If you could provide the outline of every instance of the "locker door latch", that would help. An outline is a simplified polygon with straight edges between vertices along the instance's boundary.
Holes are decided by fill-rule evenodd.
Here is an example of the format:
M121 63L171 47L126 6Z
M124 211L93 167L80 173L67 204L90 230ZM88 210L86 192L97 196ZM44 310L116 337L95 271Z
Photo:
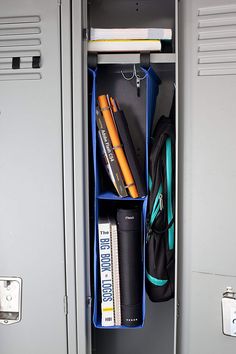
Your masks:
M223 334L226 335L236 337L236 292L234 292L232 287L227 287L226 291L223 293L222 304L222 314L223 322L222 320L223 328Z
M21 306L22 284L22 279L17 277L0 277L0 323L6 325L16 323L21 320Z

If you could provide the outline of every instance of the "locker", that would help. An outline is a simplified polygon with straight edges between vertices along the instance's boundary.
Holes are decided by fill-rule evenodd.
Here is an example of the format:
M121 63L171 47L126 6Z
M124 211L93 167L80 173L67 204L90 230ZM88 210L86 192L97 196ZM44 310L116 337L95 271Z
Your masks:
M81 19L83 28L98 27L153 27L157 26L167 28L171 27L174 31L174 49L171 53L151 54L152 67L162 81L158 98L156 116L163 114L168 116L174 89L174 83L178 81L178 66L176 62L178 57L178 4L174 1L166 1L155 13L156 2L148 1L139 2L129 1L107 1L92 1L88 3L84 2L82 8L78 9L76 4L72 5L72 29L80 36L87 36L86 31L79 33L78 14ZM91 270L90 285L87 289L89 297L92 297L92 305L89 301L89 313L87 319L90 341L88 350L98 353L108 353L112 349L112 353L142 353L145 349L150 353L175 353L177 298L165 303L154 304L146 297L146 314L143 329L121 330L113 329L109 330L91 327L91 320L93 316L93 256L90 251L90 264ZM135 83L128 83L122 78L121 71L129 76L133 64L140 64L140 54L97 54L97 94L108 91L121 99L131 117L135 115L142 134L134 136L135 146L139 146L142 150L142 139L145 123L142 119L145 114L145 83L141 83L141 96L138 101L137 97ZM88 98L83 95L84 105L83 115L89 119L84 122L86 135L85 140L91 138L88 132L91 126L90 103L91 85L90 76L82 70L83 80L83 89L89 92ZM77 64L79 57L83 68L88 65L87 43L85 39L82 44L74 38L73 45L74 51L73 62ZM74 102L76 106L75 113L78 109L80 102L75 102L79 95L81 82L79 76L74 77ZM88 225L90 232L87 236L87 243L93 248L93 220L91 216ZM100 208L114 206L104 197L100 202ZM87 153L90 158L90 181L93 169L91 162L91 149L87 148ZM88 205L88 213L93 215L93 199L90 199L90 208ZM133 123L129 121L132 132L137 128L134 117ZM87 186L92 194L93 181ZM129 111L128 101L136 104L131 106ZM176 124L178 129L178 119L176 113ZM143 161L142 152L139 158ZM178 93L178 83L175 89ZM82 48L82 58L80 57Z
M235 141L234 137L235 123L234 119L235 103L233 96L235 89L235 76L233 72L235 64L227 59L235 53L230 47L234 41L229 32L234 29L235 9L235 1L193 1L191 2L180 2L180 11L182 18L180 25L180 75L181 81L179 98L180 116L180 151L179 198L180 202L179 215L179 290L180 312L178 327L178 352L183 353L205 353L235 351L236 345L233 337L229 337L222 334L222 319L220 303L224 289L229 286L235 287L234 255L235 241L233 234L233 210L232 205L235 194L234 179L235 169ZM221 182L223 194L218 194L217 190ZM222 211L221 207L222 203L227 205ZM187 45L189 50L183 50Z
M67 349L67 326L65 313L66 287L64 247L62 143L61 81L60 66L60 15L58 3L51 1L22 1L20 5L16 0L1 2L1 67L0 71L1 111L1 188L1 204L0 209L1 229L1 264L0 268L1 284L1 353L65 353ZM11 324L11 311L19 312L19 322ZM4 303L5 295L10 304ZM16 290L17 283L21 289Z
M140 354L146 351L151 354L221 354L227 351L236 351L235 337L224 335L222 329L223 318L221 300L228 286L236 290L234 253L235 247L234 228L235 126L235 44L236 6L234 0L134 0L77 0L23 1L10 0L0 3L0 160L1 164L0 183L0 235L1 245L0 280L0 354L50 353L65 354L105 354L111 352L115 354ZM98 53L91 58L87 47L90 27L154 27L173 28L173 48L165 53L150 53L150 66L162 81L156 103L154 119L169 113L173 92L176 91L176 137L175 288L175 298L167 302L153 303L145 296L146 311L143 329L99 329L93 325L94 301L94 188L91 116L92 81L87 68L97 69L96 86L98 92L109 91L121 98L131 118L132 132L141 163L145 166L145 153L142 149L145 143L146 81L142 80L139 99L135 81L126 82L121 73L129 76L134 64L139 71L142 59L139 53ZM105 194L99 196L99 207L115 208L118 202L109 200Z

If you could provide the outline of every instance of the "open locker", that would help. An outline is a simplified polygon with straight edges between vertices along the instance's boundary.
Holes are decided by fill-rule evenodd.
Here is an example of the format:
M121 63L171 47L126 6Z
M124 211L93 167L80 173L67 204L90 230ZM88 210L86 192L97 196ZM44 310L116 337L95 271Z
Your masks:
M148 154L151 126L163 115L168 116L170 111L174 92L178 95L178 71L176 63L178 42L177 37L177 2L171 0L166 2L158 1L105 1L84 1L84 19L86 28L94 27L107 28L118 27L148 27L171 28L173 32L172 48L168 47L167 53L151 53L149 57L150 65L143 69L139 53L96 53L91 62L86 43L84 47L85 61L84 66L88 62L89 71L85 85L88 89L88 106L86 110L88 118L87 127L89 131L88 139L96 140L97 128L93 114L98 96L107 93L118 98L128 120L128 124L139 160L145 177L147 191L148 191ZM150 353L162 353L171 354L175 352L176 317L177 313L177 294L175 298L163 303L152 303L145 292L145 281L144 279L143 310L143 322L140 328L102 328L99 316L99 287L98 280L94 280L94 273L99 266L96 254L97 250L96 240L98 215L106 210L114 210L117 205L147 204L147 192L144 198L135 199L118 197L101 163L97 142L94 147L89 146L89 155L90 167L89 171L90 183L90 231L89 244L91 249L90 256L90 265L91 297L92 301L91 316L88 320L88 325L91 329L91 341L92 351L98 354L112 352L116 354L142 353L146 350ZM132 75L134 65L142 79L139 96L135 80L125 80ZM158 78L161 82L155 83L149 96L150 80L148 69L153 73L154 81ZM177 102L175 109L176 139L176 147L178 146L178 125ZM145 225L142 234L144 241L143 250L145 254L146 231ZM94 236L95 238L95 258L94 255ZM176 148L176 166L178 161ZM177 251L177 233L175 239ZM146 213L143 220L146 224ZM94 158L96 167L94 171ZM94 309L96 314L94 319Z
M5 0L1 2L0 33L0 196L0 238L1 242L0 307L0 351L4 354L26 353L75 354L124 354L200 354L235 352L235 309L229 306L227 316L223 316L222 295L224 303L236 301L236 283L235 250L235 169L236 141L235 137L236 85L236 0L57 0L27 1ZM94 295L101 290L94 280L96 260L94 246L97 210L101 215L131 205L143 213L140 242L144 256L146 194L136 199L119 197L99 161L99 156L92 143L92 118L91 111L93 87L97 90L96 95L107 93L117 96L127 117L147 189L149 122L150 106L147 99L152 96L157 106L151 120L156 122L160 116L169 114L174 89L176 93L175 120L176 135L175 238L175 298L167 302L152 303L144 290L142 294L142 322L138 328L100 328L99 297ZM150 57L139 53L98 53L95 65L90 63L87 47L90 27L163 27L173 29L172 47L166 47L164 52L151 52ZM158 96L150 94L150 79L156 76L161 80ZM126 80L135 68L142 78L139 97L136 80ZM94 157L98 165L95 171L99 179L94 179ZM181 16L180 31L178 35L178 8ZM180 102L180 120L177 114ZM144 275L145 267L143 258L142 269ZM179 43L181 54L178 58Z

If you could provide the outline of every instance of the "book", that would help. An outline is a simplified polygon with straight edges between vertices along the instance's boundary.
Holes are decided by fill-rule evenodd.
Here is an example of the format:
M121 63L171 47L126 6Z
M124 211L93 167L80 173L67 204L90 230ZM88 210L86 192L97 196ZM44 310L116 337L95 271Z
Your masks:
M112 143L109 136L105 121L98 107L96 110L96 119L98 130L98 136L100 144L100 148L102 155L103 161L109 176L119 196L124 197L128 195L124 184L123 177L120 170L119 165L117 161L116 156L113 150Z
M146 51L157 52L161 51L161 41L159 40L92 40L88 41L88 51L91 52L135 52Z
M102 157L103 164L110 178L118 193L118 188L117 190L115 179L112 170L109 160L109 158L106 150L105 147L102 136L101 131L98 131L98 135L100 148Z
M111 230L112 246L112 274L113 284L114 300L115 318L114 318L116 327L121 325L121 310L120 289L120 282L119 261L119 255L118 240L117 225L115 219L110 219Z
M100 218L98 224L99 251L100 274L101 290L101 324L105 327L110 326L114 326L114 307L112 275L112 261L111 238L110 221L106 218Z
M139 196L144 197L146 194L145 182L143 174L141 170L139 162L136 154L135 149L130 133L126 118L123 111L119 109L116 99L110 98L111 105L113 112L113 114L115 121L123 146L129 165L132 172Z
M101 40L124 39L143 39L147 40L148 39L171 40L172 38L172 29L158 28L103 28L91 28L90 31L90 40Z
M103 115L107 129L109 134L116 157L124 179L125 183L132 198L136 198L139 196L129 165L122 146L116 126L114 122L113 116L110 107L110 98L105 95L100 95L98 98L99 105Z

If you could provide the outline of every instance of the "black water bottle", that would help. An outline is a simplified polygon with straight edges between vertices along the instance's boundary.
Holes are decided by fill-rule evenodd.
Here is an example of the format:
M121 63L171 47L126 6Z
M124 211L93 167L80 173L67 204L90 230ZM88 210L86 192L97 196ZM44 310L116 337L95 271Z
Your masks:
M125 209L117 209L118 238L119 248L120 285L121 295L121 311L122 325L132 327L142 325L142 299L143 275L141 237L141 214L139 208Z

